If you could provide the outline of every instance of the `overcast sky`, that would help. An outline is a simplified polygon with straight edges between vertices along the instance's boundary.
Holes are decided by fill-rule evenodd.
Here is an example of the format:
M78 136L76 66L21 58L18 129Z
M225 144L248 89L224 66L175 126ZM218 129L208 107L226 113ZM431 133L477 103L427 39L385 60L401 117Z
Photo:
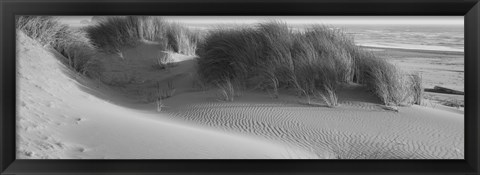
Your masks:
M463 16L164 16L165 19L188 24L204 24L227 23L235 23L242 24L255 23L260 21L273 20L281 20L291 24L310 24L314 23L323 24L396 24L409 24L413 25L417 24L432 25L444 24L449 25L463 25L464 21ZM60 16L61 21L71 25L80 26L82 20L90 22L91 16Z

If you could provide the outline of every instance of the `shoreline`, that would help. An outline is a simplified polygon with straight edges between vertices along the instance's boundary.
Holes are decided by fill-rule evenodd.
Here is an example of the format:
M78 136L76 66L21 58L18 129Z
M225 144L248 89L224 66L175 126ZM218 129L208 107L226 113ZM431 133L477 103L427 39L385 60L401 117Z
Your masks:
M464 52L456 51L446 51L434 50L418 49L400 48L379 47L366 46L357 45L361 48L368 49L375 49L387 51L391 51L406 52L422 53L427 54L435 54L450 55L463 56L464 54ZM379 52L377 51L372 51L375 52Z

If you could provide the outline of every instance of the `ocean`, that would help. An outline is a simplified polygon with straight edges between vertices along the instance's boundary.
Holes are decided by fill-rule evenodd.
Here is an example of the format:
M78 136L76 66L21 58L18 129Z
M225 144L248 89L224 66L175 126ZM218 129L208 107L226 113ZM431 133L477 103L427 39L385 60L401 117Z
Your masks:
M339 29L352 36L356 44L363 46L377 47L382 48L395 48L421 50L454 51L455 52L464 52L464 25L401 25L387 24L371 25L345 24L343 25L330 25L327 27ZM227 24L215 24L211 25L190 25L189 27L201 30L209 30L217 28L219 26L223 26L224 28L235 27L235 25ZM292 25L292 29L295 31L301 31L306 26L302 25Z
M366 25L352 24L336 24L334 25L327 25L331 28L339 29L351 35L358 45L383 48L396 48L422 50L430 50L447 51L464 52L464 26L456 24L447 25L435 24L430 25L420 24L411 25L399 24L370 24ZM236 27L239 26L231 23L188 24L186 22L185 25L191 28L201 30L211 30L221 26L223 28ZM306 26L302 24L292 24L292 29L296 31L300 31ZM75 25L68 23L67 24L77 27L88 25L83 23L77 19ZM255 25L253 24L242 24L245 25Z
M356 43L360 45L367 46L387 48L420 49L421 50L430 50L449 51L464 52L464 29L463 25L343 25L345 26L337 26L347 33L352 35Z

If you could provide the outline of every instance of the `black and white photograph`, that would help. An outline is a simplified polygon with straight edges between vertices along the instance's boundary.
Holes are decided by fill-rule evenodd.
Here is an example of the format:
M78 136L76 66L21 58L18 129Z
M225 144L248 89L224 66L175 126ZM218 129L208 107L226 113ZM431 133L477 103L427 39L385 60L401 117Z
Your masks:
M465 138L464 107L465 95L464 16L26 16L18 15L16 20L16 159L464 159Z

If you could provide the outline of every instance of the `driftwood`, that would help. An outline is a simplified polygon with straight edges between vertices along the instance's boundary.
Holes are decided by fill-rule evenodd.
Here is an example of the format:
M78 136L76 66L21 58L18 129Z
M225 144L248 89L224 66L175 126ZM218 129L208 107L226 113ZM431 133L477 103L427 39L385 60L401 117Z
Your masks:
M449 94L464 95L464 92L451 89L439 86L436 86L432 89L427 89L426 87L425 91L428 92L442 93Z

